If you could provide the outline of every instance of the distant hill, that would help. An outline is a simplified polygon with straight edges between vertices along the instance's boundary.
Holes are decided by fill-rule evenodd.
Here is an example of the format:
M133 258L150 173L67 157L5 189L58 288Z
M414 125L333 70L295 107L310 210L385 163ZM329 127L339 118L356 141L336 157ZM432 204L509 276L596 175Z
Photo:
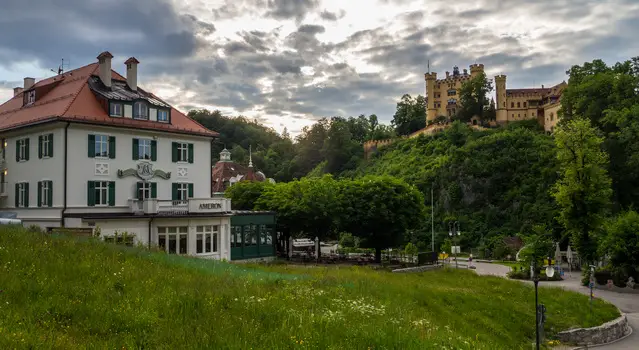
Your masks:
M545 135L535 123L526 122L514 123L506 128L483 131L474 131L466 125L457 122L449 129L435 136L422 136L415 138L398 140L395 144L383 147L367 161L354 171L344 172L342 176L356 177L371 174L396 176L416 185L424 194L428 205L430 205L431 186L434 190L435 214L435 229L439 232L438 241L443 241L448 235L447 221L456 220L460 222L462 234L461 239L464 246L478 247L483 236L486 247L495 248L490 244L491 238L527 233L533 224L545 223L551 228L559 226L554 219L556 215L556 205L548 192L557 179L557 166L555 158L555 146L551 136ZM430 242L430 217L424 219L424 229L419 234L423 240Z

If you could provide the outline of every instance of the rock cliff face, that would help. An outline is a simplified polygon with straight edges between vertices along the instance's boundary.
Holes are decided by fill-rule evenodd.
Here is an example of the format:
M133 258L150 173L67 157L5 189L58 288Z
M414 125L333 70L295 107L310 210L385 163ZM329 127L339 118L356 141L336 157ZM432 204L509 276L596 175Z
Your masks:
M558 333L557 336L560 341L564 343L579 345L593 345L609 343L619 339L625 336L632 331L628 325L626 315L622 314L618 319L606 323L600 326L589 328L584 328L574 329Z

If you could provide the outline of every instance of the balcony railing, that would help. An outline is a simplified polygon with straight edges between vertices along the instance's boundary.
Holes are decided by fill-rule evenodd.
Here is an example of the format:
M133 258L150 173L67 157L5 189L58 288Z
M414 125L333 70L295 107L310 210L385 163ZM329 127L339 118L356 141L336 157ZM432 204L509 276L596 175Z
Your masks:
M184 215L196 213L202 214L205 213L210 213L231 212L231 200L226 198L201 198L203 199L171 200L145 199L146 200L129 199L129 206L132 212L136 214L178 215Z

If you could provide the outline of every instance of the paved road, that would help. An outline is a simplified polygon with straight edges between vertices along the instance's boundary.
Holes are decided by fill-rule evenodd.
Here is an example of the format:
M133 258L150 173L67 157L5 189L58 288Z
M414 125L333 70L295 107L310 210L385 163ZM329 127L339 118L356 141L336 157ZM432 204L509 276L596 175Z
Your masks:
M595 297L601 298L615 305L623 312L627 314L628 321L633 329L632 335L616 343L595 348L599 350L635 350L639 349L639 294L628 294L602 290L594 290ZM540 281L539 286L548 286L559 287L575 291L589 296L589 288L580 285L580 273L576 272L570 276L566 274L563 281L546 282ZM510 268L506 266L497 264L474 262L473 265L476 266L476 273L483 275L493 275L505 277Z

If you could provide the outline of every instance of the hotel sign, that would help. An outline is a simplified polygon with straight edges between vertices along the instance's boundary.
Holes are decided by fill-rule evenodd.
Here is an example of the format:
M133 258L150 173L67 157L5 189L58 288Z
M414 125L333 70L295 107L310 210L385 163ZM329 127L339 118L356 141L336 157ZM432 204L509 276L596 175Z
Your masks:
M217 202L213 202L211 203L200 203L199 208L201 210L208 210L221 209L222 207L221 203Z

